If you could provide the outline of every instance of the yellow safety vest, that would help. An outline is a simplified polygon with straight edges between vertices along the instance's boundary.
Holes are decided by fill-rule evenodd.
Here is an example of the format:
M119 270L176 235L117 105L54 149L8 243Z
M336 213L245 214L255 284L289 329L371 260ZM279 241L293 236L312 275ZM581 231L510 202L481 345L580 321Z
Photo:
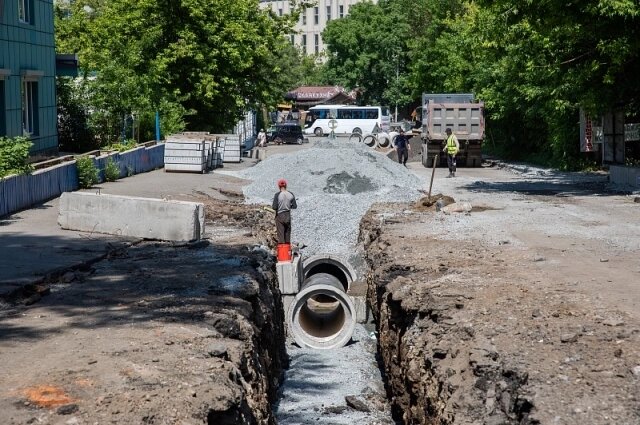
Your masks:
M454 139L454 135L452 133L447 140L447 151L449 155L453 155L457 154L458 150Z

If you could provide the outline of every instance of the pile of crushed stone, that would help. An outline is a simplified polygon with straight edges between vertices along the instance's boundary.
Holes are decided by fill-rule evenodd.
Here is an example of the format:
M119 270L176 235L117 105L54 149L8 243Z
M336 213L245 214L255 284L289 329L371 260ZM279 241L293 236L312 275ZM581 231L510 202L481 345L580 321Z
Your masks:
M374 202L410 202L420 198L421 181L405 167L360 143L342 141L320 140L310 148L290 154L270 156L255 166L239 172L238 176L253 181L243 189L247 202L271 204L273 197L277 190L277 180L284 177L288 182L288 189L296 195L298 207L292 214L292 241L306 244L305 255L322 253L342 255L348 258L355 250L360 220Z

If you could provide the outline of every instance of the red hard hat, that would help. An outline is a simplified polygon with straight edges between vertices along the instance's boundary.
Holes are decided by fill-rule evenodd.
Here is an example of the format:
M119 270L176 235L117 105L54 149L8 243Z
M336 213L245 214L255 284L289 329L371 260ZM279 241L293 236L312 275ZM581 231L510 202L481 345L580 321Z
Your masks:
M287 187L287 181L285 179L282 179L278 180L278 187Z

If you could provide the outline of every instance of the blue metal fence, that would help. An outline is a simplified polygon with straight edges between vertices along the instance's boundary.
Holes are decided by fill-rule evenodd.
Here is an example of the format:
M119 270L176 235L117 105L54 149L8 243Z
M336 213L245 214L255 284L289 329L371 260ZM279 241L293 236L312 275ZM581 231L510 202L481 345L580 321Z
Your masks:
M78 179L76 162L72 161L37 171L29 175L21 175L0 179L0 217L7 215L59 196L60 194L78 189ZM126 177L133 174L137 174L164 167L164 144L154 145L154 146L137 148L133 150L121 153L117 153L94 158L94 162L100 171L100 179L104 181L104 168L110 156L120 167L120 177Z

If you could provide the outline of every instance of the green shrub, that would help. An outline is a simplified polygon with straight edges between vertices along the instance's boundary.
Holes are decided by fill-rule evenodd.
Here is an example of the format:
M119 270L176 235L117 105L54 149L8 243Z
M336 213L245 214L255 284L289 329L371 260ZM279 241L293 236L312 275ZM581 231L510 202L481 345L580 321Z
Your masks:
M120 176L120 168L118 164L114 161L112 157L108 157L104 170L105 177L106 181L112 182L117 180Z
M11 138L4 137L0 137L0 178L4 177L11 174L22 174L32 172L32 166L27 163L29 156L29 151L33 143L26 137L19 136Z
M122 152L133 149L137 147L137 144L135 140L129 139L121 143L116 143L103 147L104 150L111 150L115 151Z
M85 156L76 159L76 163L78 174L78 182L80 188L90 188L99 181L99 171L95 165L93 159L89 157Z

